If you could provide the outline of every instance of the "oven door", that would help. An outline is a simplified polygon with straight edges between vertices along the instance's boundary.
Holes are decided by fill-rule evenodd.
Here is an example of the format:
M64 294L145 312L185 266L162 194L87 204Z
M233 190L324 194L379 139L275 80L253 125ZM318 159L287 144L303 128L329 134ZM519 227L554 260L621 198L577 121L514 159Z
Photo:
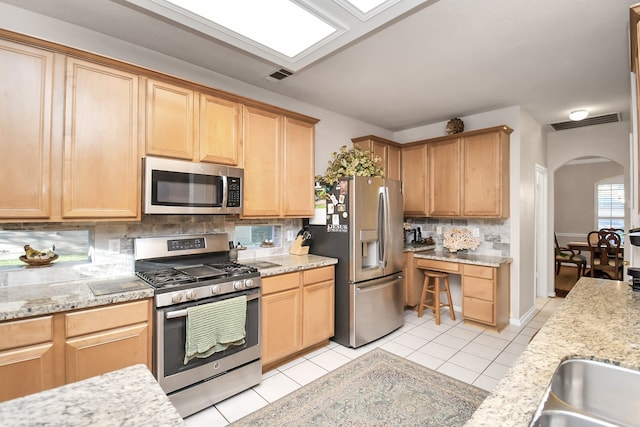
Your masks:
M210 298L156 309L156 322L154 371L158 381L166 393L174 391L217 376L242 365L259 359L261 355L260 330L260 288ZM222 351L214 353L206 358L193 358L184 365L186 333L186 309L195 305L206 304L240 296L245 294L247 299L246 328L245 344L238 346L234 346Z

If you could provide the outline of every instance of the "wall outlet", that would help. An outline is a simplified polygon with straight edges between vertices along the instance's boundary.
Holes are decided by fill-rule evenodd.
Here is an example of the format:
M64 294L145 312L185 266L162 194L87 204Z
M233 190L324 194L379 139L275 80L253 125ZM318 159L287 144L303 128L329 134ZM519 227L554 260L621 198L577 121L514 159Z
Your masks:
M473 228L472 231L472 236L475 237L479 237L480 235L479 228Z
M120 240L118 239L109 239L108 242L108 253L111 254L119 254L120 252Z
M442 234L442 228L441 226L437 226L436 228L436 232L438 235Z

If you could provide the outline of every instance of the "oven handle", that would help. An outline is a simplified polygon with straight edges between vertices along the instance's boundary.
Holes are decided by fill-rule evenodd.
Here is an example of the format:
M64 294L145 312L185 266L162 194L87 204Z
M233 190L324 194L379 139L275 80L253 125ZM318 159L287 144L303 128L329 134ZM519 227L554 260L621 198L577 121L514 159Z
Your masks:
M172 311L165 314L165 318L168 319L172 319L176 318L185 317L187 316L187 309L183 309L183 310ZM258 293L254 293L256 294L247 295L247 301L250 301L259 298L260 294Z

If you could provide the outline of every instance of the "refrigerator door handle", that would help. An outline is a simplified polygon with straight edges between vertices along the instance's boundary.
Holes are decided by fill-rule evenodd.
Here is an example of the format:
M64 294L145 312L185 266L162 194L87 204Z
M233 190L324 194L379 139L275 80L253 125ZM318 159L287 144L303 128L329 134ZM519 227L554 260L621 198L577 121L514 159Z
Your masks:
M386 268L388 262L387 255L388 237L387 233L390 228L390 223L388 189L387 187L381 187L378 196L378 222L377 226L378 232L378 250L379 264L380 268Z

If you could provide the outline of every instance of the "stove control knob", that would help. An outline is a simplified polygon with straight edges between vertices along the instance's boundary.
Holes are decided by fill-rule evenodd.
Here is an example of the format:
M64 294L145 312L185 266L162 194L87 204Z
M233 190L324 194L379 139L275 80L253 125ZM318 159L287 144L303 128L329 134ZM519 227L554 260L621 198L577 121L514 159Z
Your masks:
M179 293L174 293L171 297L171 301L175 303L182 301L182 294L178 292Z
M220 294L221 290L219 286L215 285L211 287L211 291L210 289L212 295L216 295Z
M246 279L244 283L246 288L250 288L254 287L254 283L252 279Z
M243 281L235 281L233 284L233 288L237 290L240 290L244 288L244 284Z
M196 292L193 290L188 290L186 293L186 299L188 300L192 300L196 299Z

